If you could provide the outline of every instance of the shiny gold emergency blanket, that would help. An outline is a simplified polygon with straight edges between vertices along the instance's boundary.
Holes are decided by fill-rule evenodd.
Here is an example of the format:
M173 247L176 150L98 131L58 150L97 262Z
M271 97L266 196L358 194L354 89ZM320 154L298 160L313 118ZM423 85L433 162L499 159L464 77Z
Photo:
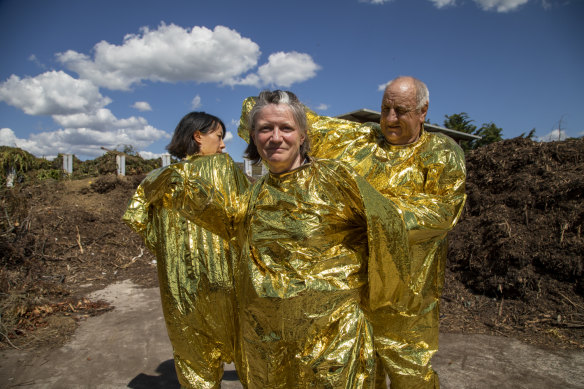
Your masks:
M157 193L164 193L170 188L157 178L169 170L191 171L187 167L191 161L187 161L152 171L137 189L123 217L124 221L143 238L148 248L156 255L162 306L169 337L172 343L177 374L183 388L220 388L224 362L233 361L235 336L234 319L234 296L232 276L232 262L237 254L226 241L181 216L173 207L160 201ZM222 178L223 189L234 194L243 192L249 186L246 177L240 172L234 171L232 176ZM197 174L204 177L212 177L215 172L200 168ZM189 158L196 161L198 156ZM143 191L146 186L149 192Z
M165 204L181 211L182 215L241 247L241 258L234 269L238 316L237 334L238 372L244 384L252 388L359 388L372 386L375 360L371 327L364 313L364 308L386 306L399 310L399 304L409 301L406 288L409 258L406 231L399 210L376 191L349 167L337 161L312 161L290 172L279 174L268 174L257 181L245 196L238 196L222 183L223 178L231 176L237 168L227 154L198 158L189 165L193 170L169 169L143 190L146 196L151 192ZM216 171L212 178L197 176L196 171ZM156 191L165 187L172 188L164 193Z
M412 144L399 146L386 143L377 123L361 123L321 116L307 109L308 133L311 144L311 156L341 160L350 165L376 189L399 208L408 231L411 256L408 266L409 274L401 278L410 280L400 294L409 298L392 307L366 311L373 325L376 351L392 381L392 388L439 388L438 380L430 365L430 359L438 349L439 313L439 302L443 287L447 248L446 234L458 222L465 200L465 185L466 173L463 150L450 138L441 134L422 131L419 140ZM246 116L256 100L250 96L243 103L239 134L245 141L249 140ZM399 296L400 292L394 291L393 296Z

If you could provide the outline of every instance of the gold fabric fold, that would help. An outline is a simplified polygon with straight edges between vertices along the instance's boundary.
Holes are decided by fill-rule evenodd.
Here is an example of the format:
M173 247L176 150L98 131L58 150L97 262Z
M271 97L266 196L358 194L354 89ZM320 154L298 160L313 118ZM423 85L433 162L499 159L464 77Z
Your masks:
M186 219L179 214L170 202L163 202L164 194L175 189L179 182L171 182L160 179L172 172L181 172L181 176L196 173L189 164L201 157L193 156L186 161L155 170L145 178L130 201L122 220L144 239L146 245L156 256L162 306L168 333L173 348L176 371L183 388L219 388L223 373L223 362L230 363L234 357L235 332L233 276L232 265L238 254L227 241ZM222 176L223 191L236 195L245 191L248 185L247 178L235 169L230 176ZM202 166L196 171L197 175L211 179L218 173Z
M408 262L407 233L398 211L348 166L340 162L314 160L293 171L281 174L268 174L257 181L244 196L233 196L229 193L211 190L223 187L203 177L177 172L164 179L185 190L174 190L163 197L189 219L228 239L241 248L241 258L234 270L238 312L238 349L242 351L239 371L245 386L252 388L370 388L374 383L375 358L371 328L363 309L363 300L369 302L367 286L382 282L389 265L393 273L408 274L408 270L403 268ZM379 288L371 300L372 304L384 305L400 299L386 294L404 289L398 284L408 282L393 276L394 288ZM229 157L220 155L198 159L197 164L233 164ZM379 272L373 278L370 272Z
M378 123L362 124L313 115L310 135L313 156L339 159L348 163L381 193L396 204L403 213L409 236L411 255L410 288L415 299L407 316L387 308L371 312L369 316L374 326L376 349L392 381L392 387L423 388L439 388L438 380L430 365L430 360L438 348L439 316L439 302L443 287L447 248L446 234L458 221L466 198L465 191L466 172L463 152L455 142L445 135L422 131L419 140L413 144L401 146L390 145L384 141Z
M463 151L452 139L442 134L422 131L419 140L410 145L398 146L388 144L384 139L377 123L360 123L318 115L306 108L311 146L311 155L315 157L341 160L350 165L378 191L399 208L408 232L411 257L403 269L409 269L409 275L400 274L401 279L408 280L408 284L399 284L402 290L394 290L388 294L396 304L379 309L367 309L367 315L373 324L376 351L392 382L392 388L439 388L438 378L429 364L438 347L439 313L439 302L443 287L447 248L446 233L452 229L460 217L466 197L465 192L466 171ZM244 101L238 134L245 140L249 140L245 119L255 100L251 97ZM384 275L390 280L399 269L385 269L391 273ZM385 378L380 376L378 386L383 387Z

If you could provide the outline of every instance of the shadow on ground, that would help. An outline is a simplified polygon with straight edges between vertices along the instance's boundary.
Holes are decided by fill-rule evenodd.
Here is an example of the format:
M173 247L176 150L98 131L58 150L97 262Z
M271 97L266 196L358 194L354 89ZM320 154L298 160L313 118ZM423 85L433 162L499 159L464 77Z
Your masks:
M137 389L179 389L180 385L176 373L173 359L170 359L160 364L156 370L157 375L150 375L142 373L138 375L128 384L128 388ZM225 370L223 377L223 381L239 381L239 378L235 370Z

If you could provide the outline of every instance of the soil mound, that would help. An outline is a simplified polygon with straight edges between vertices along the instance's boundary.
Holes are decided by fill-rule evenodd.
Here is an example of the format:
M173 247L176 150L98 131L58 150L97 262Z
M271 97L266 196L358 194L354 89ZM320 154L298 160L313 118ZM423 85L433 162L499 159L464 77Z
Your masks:
M450 245L447 267L451 277L476 296L467 300L463 306L479 316L478 321L497 331L504 331L511 326L516 333L532 332L563 338L569 343L582 347L584 327L584 240L582 236L582 225L584 221L584 139L571 139L559 142L539 143L521 137L495 143L475 150L467 154L467 201L460 221L450 235ZM446 289L445 298L453 298L452 293Z

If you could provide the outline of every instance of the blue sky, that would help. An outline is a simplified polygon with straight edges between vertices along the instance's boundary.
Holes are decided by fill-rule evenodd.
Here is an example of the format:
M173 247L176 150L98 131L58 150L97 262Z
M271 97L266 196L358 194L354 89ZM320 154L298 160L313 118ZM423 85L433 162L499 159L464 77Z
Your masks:
M265 89L286 89L295 92L305 104L320 114L334 116L362 108L379 110L383 84L399 75L412 75L424 81L430 89L429 121L442 125L445 115L466 112L478 127L491 121L503 129L503 138L512 138L535 128L539 139L584 136L584 2L576 0L357 0L313 1L139 0L0 0L0 145L18 146L38 156L54 157L59 153L73 153L84 160L102 155L101 147L121 149L130 144L147 159L162 154L180 117L195 109L220 116L228 127L227 152L240 162L245 145L236 132L243 99Z

